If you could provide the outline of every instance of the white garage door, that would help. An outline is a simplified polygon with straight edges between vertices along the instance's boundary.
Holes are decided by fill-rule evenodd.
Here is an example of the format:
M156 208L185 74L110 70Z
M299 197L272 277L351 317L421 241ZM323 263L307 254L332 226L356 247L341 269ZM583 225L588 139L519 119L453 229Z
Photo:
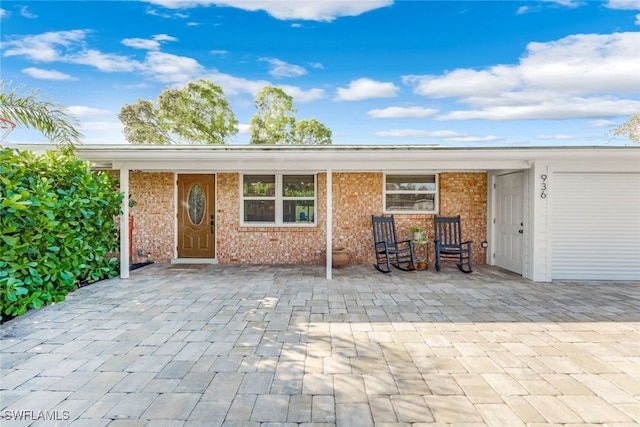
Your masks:
M552 254L552 279L610 280L640 280L640 173L554 173L551 191L553 191L552 202L551 230Z

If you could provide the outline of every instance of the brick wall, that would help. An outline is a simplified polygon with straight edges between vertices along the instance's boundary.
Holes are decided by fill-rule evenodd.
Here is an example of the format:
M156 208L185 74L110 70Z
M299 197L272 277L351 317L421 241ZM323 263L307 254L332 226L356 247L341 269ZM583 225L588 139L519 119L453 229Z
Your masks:
M326 218L324 214L318 215L317 222L317 227L240 227L240 197L239 193L240 183L240 174L234 173L219 173L217 177L217 234L216 238L217 250L217 258L219 263L255 263L278 264L318 264L323 262L324 255L316 252L324 247L326 223ZM318 203L317 212L326 212L326 174L319 174L317 179L318 185Z
M218 173L216 177L217 196L216 205L217 224L216 249L218 263L323 264L325 258L326 202L326 174L318 174L318 186L317 227L240 227L239 173ZM383 210L383 173L333 173L333 228L334 246L344 246L350 251L354 262L366 264L375 262L372 247L371 215L381 215ZM151 253L151 259L157 262L169 262L173 256L174 228L174 174L132 172L130 177L131 195L139 203L132 211L135 218L134 239L134 252L142 248ZM485 264L485 250L480 247L480 242L487 239L487 173L440 173L440 215L462 215L463 238L473 240L474 264ZM429 230L429 240L433 239L433 216L418 214L396 214L396 223L399 236L409 236L409 228L415 225ZM143 261L134 254L134 262ZM433 262L433 247L429 260Z
M129 177L130 191L130 196L137 204L129 210L134 219L133 232L133 245L132 262L136 263L151 260L158 262L169 262L174 254L174 224L175 212L174 189L174 172L150 172L130 171ZM139 249L144 251L149 255L138 256Z
M372 248L373 242L371 223L371 215L383 215L383 199L384 177L382 173L335 173L333 179L334 211L334 228L333 233L335 245L348 247L356 263L375 263L375 258ZM480 247L480 242L487 239L486 223L487 219L487 173L441 173L439 177L440 187L440 215L447 216L461 215L463 238L474 241L473 248L473 262L484 265L486 258L485 250ZM427 229L429 233L428 240L433 241L433 215L417 214L395 214L396 227L399 238L408 238L410 227L415 226ZM429 256L431 264L434 259L433 246ZM423 252L417 257L425 256Z
M461 215L463 240L473 240L473 263L478 264L486 264L486 249L481 248L481 242L488 239L487 232L487 173L442 173L440 177L440 216L452 216ZM433 220L431 215L429 219L430 238L433 239Z

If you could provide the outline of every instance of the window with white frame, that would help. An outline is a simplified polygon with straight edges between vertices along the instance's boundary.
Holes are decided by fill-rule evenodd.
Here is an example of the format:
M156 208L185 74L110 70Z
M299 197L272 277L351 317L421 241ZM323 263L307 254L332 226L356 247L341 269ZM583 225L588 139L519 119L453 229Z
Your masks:
M242 207L241 218L244 225L279 225L286 226L315 225L316 210L316 176L311 174L257 174L253 175L243 175L241 192L242 198Z
M433 214L438 212L438 174L433 174L385 174L384 211L388 213L422 213Z

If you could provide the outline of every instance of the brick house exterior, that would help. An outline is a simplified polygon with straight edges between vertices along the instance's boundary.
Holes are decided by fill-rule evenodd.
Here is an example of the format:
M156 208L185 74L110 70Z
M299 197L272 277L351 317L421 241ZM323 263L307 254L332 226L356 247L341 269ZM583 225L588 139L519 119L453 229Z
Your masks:
M325 264L327 279L332 279L331 248L345 246L356 264L374 263L371 216L395 212L398 235L409 237L409 227L426 228L433 240L433 212L443 216L462 215L463 238L473 241L473 262L502 268L535 281L570 280L640 280L640 146L609 147L494 147L460 148L408 145L370 146L149 146L88 144L77 148L76 156L118 176L125 199L122 210L120 255L122 279L129 276L129 261L246 263L251 264ZM197 222L201 234L188 234L190 225L185 221L186 187L193 189L198 181L206 188L208 206ZM410 197L404 196L407 181L428 188L423 192L409 188ZM303 221L299 214L310 205L313 219ZM19 148L42 153L49 146L33 145ZM134 219L131 243L129 237L129 212ZM138 203L130 211L128 203L129 195ZM206 248L195 255L186 251ZM185 244L207 241L203 246ZM313 198L307 193L312 182ZM266 176L272 181L259 181Z
M218 173L216 177L216 224L216 259L220 263L277 264L325 264L326 202L326 173L318 173L318 219L315 227L278 227L242 226L240 214L239 173ZM130 171L130 195L138 203L130 210L134 219L133 242L133 263L151 259L157 262L170 262L175 255L174 230L175 174L170 172L150 172ZM359 264L373 263L375 259L372 247L371 214L380 215L383 211L383 197L384 177L382 173L334 173L332 190L333 198L333 226L334 246L344 246L352 254L352 262ZM462 215L464 238L474 241L474 264L485 264L486 254L479 243L487 239L487 173L443 173L439 174L440 194L440 215ZM395 214L397 229L400 236L409 236L409 228L414 225L427 229L433 239L432 221L434 215L418 214ZM139 251L149 255L140 257ZM434 260L432 251L429 258Z

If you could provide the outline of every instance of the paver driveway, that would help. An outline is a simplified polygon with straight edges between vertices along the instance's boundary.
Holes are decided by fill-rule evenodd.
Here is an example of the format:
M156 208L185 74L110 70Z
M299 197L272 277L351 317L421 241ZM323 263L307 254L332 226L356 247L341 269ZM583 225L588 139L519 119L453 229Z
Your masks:
M133 272L130 279L101 281L70 294L66 302L35 311L2 325L0 403L3 426L44 425L102 426L335 425L339 426L396 425L640 425L640 283L575 282L535 283L496 269L481 267L467 276L450 267L439 274L433 271L378 273L372 267L356 266L334 271L334 281L325 281L323 267L265 266L174 266L155 264Z

